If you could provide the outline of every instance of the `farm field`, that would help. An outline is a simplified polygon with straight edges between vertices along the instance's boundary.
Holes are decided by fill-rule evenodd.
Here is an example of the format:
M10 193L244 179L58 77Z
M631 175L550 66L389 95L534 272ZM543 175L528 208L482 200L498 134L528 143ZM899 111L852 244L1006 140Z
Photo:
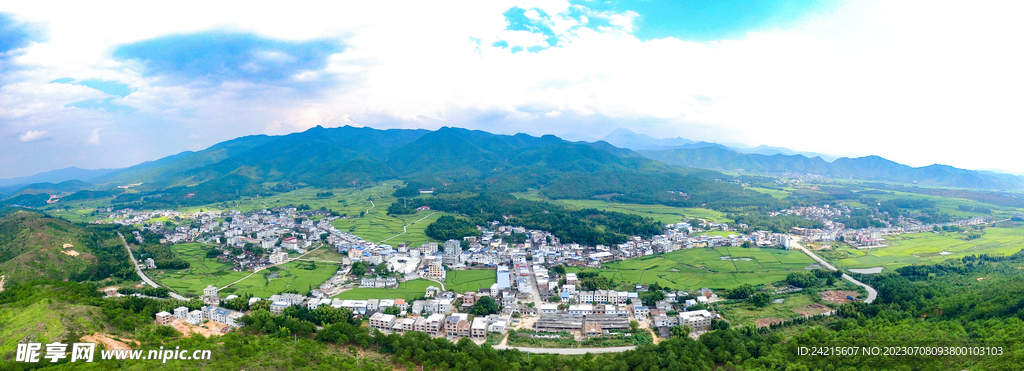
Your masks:
M261 271L250 277L226 289L221 290L221 294L235 294L248 293L254 296L264 298L289 290L297 290L299 294L305 294L317 287L336 273L339 268L338 264L301 261L294 261Z
M584 208L595 208L600 210L626 213L649 217L664 224L681 222L685 219L694 218L717 222L732 222L722 213L714 210L697 208L685 208L662 205L631 204L627 203L610 202L599 200L551 200L543 198L535 191L516 193L517 197L554 203L579 209Z
M423 279L418 279L404 282L400 282L398 288L394 289L374 288L354 288L336 295L332 298L356 300L379 299L393 299L402 298L411 303L412 300L421 298L425 295L426 289L430 286L434 286L440 288L437 283Z
M786 191L771 189L755 187L743 187L746 189L770 195L775 198L783 199L787 197L791 194Z
M650 284L656 282L660 285L677 289L696 289L704 287L715 289L730 289L743 284L760 284L782 280L790 272L801 271L813 263L809 257L799 252L776 249L766 249L734 247L721 247L717 248L696 248L608 263L602 269L590 268L581 270L596 272L617 283L637 283ZM579 272L580 268L567 268L567 271Z
M191 264L190 268L174 271L164 271L156 270L150 273L150 277L175 291L184 295L200 296L207 285L222 287L243 278L252 272L246 271L232 271L232 266L214 259L204 258L209 245L194 243L172 245L173 252ZM309 286L317 287L337 271L339 265L328 263L318 263L299 261L284 264L275 268L266 269L226 289L220 290L221 294L234 294L249 293L258 297L266 297L291 289L304 293L310 290ZM276 272L278 274L273 278L266 277Z
M460 294L469 291L476 291L481 288L490 288L492 284L496 283L496 269L479 269L477 270L453 270L447 271L445 285L446 289Z
M860 268L883 267L887 269L893 269L903 266L921 263L936 263L947 259L958 258L974 254L991 254L1008 255L1024 249L1024 226L1010 228L988 228L982 237L974 240L965 240L960 233L952 233L946 232L938 234L931 232L890 236L885 240L886 247L860 250L844 245L831 251L821 251L820 254L826 259L844 268ZM953 254L940 255L941 252L949 252Z
M250 272L236 272L231 270L232 266L214 259L205 258L206 251L213 246L198 243L174 244L171 249L180 257L190 263L190 268L178 270L152 270L146 272L151 278L181 294L200 296L207 285L212 285L220 287L246 276Z
M719 231L715 230L717 231L698 232L693 235L696 236L707 236L711 237L712 236L729 237L730 235L739 236L740 232L734 231Z
M438 242L426 236L424 232L427 226L446 213L427 211L408 215L388 216L386 210L397 198L391 196L395 189L404 183L397 181L389 181L370 186L355 188L322 189L311 187L304 188L263 198L252 198L224 204L214 204L182 211L197 211L201 208L214 209L226 206L231 209L244 212L285 205L308 205L314 210L323 208L348 217L336 220L332 224L340 230L350 232L366 240L376 242L384 242L389 244L408 243L412 245L419 245L425 242ZM408 227L408 232L403 234L403 226L416 222ZM331 193L332 195L319 197L318 194Z

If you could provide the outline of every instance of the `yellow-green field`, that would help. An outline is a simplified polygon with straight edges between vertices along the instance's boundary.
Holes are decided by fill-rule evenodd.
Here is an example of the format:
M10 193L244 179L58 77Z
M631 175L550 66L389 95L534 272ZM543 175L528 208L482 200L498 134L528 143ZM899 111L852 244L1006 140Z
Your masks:
M968 255L987 254L1008 255L1024 249L1024 226L1013 228L987 228L982 238L967 241L961 233L938 233L929 232L886 237L886 247L859 250L843 245L831 251L822 251L820 255L844 268L860 268L883 267L890 269L921 263L936 263L947 259L960 258ZM953 254L940 255L941 252L949 252Z
M608 263L599 269L589 268L582 270L598 272L618 284L623 283L632 284L637 283L650 284L656 282L660 285L678 289L696 289L704 287L716 289L729 289L744 284L761 284L783 280L788 273L803 270L813 262L809 257L799 252L776 249L743 248L739 247L721 247L717 248L696 248ZM581 271L577 268L569 268L568 271Z
M336 295L334 298L356 300L379 299L396 299L400 298L404 299L411 304L411 301L423 297L428 287L433 286L440 288L440 284L424 279L417 279L405 282L400 282L398 288L394 289L374 288L354 288Z
M460 294L468 291L476 291L481 288L490 288L492 284L496 283L496 269L479 269L477 270L450 270L446 272L445 288Z
M552 200L543 198L535 191L516 193L517 197L533 200L540 200L568 206L576 209L589 208L633 214L651 218L664 224L675 223L691 218L702 219L715 222L733 222L727 218L724 213L709 209L695 208L685 208L660 205L632 204L626 203L610 202L599 200Z

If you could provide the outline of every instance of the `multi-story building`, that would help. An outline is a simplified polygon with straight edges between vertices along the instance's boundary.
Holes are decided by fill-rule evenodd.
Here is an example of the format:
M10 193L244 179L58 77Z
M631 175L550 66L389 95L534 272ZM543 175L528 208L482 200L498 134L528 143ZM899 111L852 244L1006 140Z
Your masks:
M395 315L384 314L381 312L377 312L370 317L369 322L370 327L377 329L381 331L391 331L395 322Z
M174 318L171 313L164 311L156 313L155 318L156 324L161 325L169 325Z
M698 311L682 312L679 316L679 323L682 325L687 325L694 331L707 331L710 329L712 320L714 316L712 313L706 310L696 310Z
M470 337L471 324L468 319L468 313L454 313L446 318L444 325L445 333L448 338L463 337Z
M482 339L486 338L488 322L486 318L478 317L473 320L470 331L470 336L475 339Z
M439 335L445 330L446 317L444 314L436 313L438 314L433 314L426 318L424 325L424 332L434 336Z

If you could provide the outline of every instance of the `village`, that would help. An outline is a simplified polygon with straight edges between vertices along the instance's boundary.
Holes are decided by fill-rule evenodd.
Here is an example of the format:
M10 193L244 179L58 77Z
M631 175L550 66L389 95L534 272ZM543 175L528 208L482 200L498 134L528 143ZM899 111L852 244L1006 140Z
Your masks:
M430 242L419 245L374 243L330 225L338 216L319 211L301 211L289 206L245 213L210 211L185 214L172 211L135 212L130 210L117 211L117 223L143 223L148 231L164 234L161 243L203 242L216 245L238 270L257 270L287 262L291 256L316 247L329 248L343 255L338 272L307 295L281 293L265 299L251 298L250 303L268 299L272 313L281 314L286 308L302 306L312 310L322 306L342 308L367 319L369 326L386 333L417 331L452 339L466 337L480 342L490 333L502 334L521 325L540 333L570 332L579 338L598 336L618 336L631 330L631 321L641 322L666 338L674 326L687 326L694 335L710 329L718 314L706 309L719 298L707 288L695 293L668 291L662 300L644 306L638 294L648 289L639 284L636 291L583 290L575 273L557 274L549 270L554 267L598 267L609 262L686 249L747 245L768 248L792 249L796 238L817 241L842 239L856 247L880 247L885 235L928 231L937 226L982 224L989 221L981 217L940 224L924 224L901 218L901 225L881 228L846 229L842 223L832 221L850 211L845 206L833 207L799 207L781 212L823 222L825 229L792 228L788 234L757 231L747 234L703 234L710 231L735 232L728 224L699 220L666 225L663 233L650 238L630 237L627 242L612 246L585 246L573 243L563 244L549 232L493 223L479 227L480 235L440 243ZM497 277L493 286L461 294L430 286L420 300L372 298L364 300L344 300L331 297L354 286L370 288L396 288L400 282L422 278L443 284L449 271L493 268ZM223 331L240 326L241 313L220 307L216 286L204 290L205 307L192 311L180 310L158 314L157 323L210 321L223 324ZM476 316L468 313L475 303L487 296L501 307L495 314ZM169 230L164 223L144 223L151 218L177 218L182 223ZM354 263L369 267L370 275L355 277L350 274ZM375 276L380 265L386 266L387 276ZM267 252L261 255L251 252L255 245ZM144 268L154 268L149 260ZM746 231L747 225L735 226Z

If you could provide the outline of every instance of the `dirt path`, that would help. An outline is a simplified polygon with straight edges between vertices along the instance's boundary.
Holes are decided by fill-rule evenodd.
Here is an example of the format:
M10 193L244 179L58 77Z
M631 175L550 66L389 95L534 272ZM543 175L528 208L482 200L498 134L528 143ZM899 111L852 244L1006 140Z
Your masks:
M321 248L323 246L321 245L316 248L305 253L295 258L289 259L281 263L268 266L255 270L248 275L238 280L228 284L222 287L218 288L220 291L246 279L263 270L272 267L285 264L296 260L300 260L303 257Z
M380 243L382 243L400 236L406 234L407 232L407 227L418 223L435 214L437 212L433 212L418 220L403 226L403 232L400 234L390 237L379 242Z
M81 337L81 341L102 344L108 350L130 350L131 348L128 344L111 338L112 335L95 332L91 335L88 335ZM139 345L137 341L132 340L135 346Z

